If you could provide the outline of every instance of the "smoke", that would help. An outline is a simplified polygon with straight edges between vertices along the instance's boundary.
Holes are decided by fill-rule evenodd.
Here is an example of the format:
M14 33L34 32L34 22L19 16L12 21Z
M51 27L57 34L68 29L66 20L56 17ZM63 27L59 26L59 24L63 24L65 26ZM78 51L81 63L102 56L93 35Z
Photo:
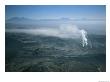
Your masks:
M56 28L44 28L30 29L15 29L7 30L6 28L6 32L12 32L21 33L25 33L37 35L50 36L62 38L67 38L76 39L80 40L81 38L82 42L82 45L83 47L88 45L88 44L87 40L88 42L87 37L87 32L83 29L80 30L78 27L72 24L63 24L58 27Z
M82 45L83 47L88 45L87 38L87 32L86 31L82 29L81 31L80 29L82 40Z

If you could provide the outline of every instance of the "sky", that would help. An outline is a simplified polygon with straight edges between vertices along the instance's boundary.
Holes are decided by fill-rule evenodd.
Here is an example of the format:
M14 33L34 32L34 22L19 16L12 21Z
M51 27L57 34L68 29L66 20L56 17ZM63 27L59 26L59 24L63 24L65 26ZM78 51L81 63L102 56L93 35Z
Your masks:
M65 18L69 18L76 19L85 18L100 19L105 19L106 17L106 6L104 5L7 5L6 4L5 9L6 15L5 13L6 19L8 19L14 17L24 17L34 19L52 19Z

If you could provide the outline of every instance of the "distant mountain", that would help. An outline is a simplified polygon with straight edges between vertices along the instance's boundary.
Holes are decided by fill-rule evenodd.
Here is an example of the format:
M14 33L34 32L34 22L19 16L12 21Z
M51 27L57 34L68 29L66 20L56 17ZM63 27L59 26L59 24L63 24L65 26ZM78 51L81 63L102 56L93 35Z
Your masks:
M20 21L23 20L21 21L29 20L33 20L28 18L22 17L14 17L7 20L8 21Z
M72 19L68 18L66 18L62 17L64 18L54 19L33 19L22 17L15 17L11 18L7 20L6 19L6 24L8 22L9 23L13 23L18 22L19 23L24 22L28 22L41 21L72 21Z
M13 17L11 18L6 20L6 23L22 23L20 24L24 23L28 23L29 21L29 23L34 22L34 23L39 21L42 22L40 21L45 22L43 21L47 22L46 21L52 22L50 21L105 21L105 19L98 19L84 18L77 19L71 18L67 18L63 17L58 19L33 19L22 17Z
M32 25L30 26L41 27L56 27L57 25L57 27L62 24L65 23L71 22L72 20L68 18L52 19L31 19L23 17L14 17L12 18L11 18L7 20L6 21L6 26L10 26L11 24L11 27L17 27L15 26L19 27L20 26L21 28L21 24L24 28L24 26L28 26Z
M23 17L15 17L11 18L7 20L6 19L6 23L21 24L27 24L35 21L35 20Z

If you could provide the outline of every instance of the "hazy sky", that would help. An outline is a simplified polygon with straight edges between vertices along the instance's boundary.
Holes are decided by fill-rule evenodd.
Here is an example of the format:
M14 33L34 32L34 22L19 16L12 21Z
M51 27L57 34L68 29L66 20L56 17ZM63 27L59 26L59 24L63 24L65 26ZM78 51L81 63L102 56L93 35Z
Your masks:
M13 17L25 17L35 19L46 19L61 18L63 17L68 18L90 18L101 19L105 19L106 15L106 6L102 5L81 5L83 6L79 5L59 5L61 6L55 5L46 5L48 6L44 5L28 5L22 6L24 5L8 5L5 7L6 11L6 19Z

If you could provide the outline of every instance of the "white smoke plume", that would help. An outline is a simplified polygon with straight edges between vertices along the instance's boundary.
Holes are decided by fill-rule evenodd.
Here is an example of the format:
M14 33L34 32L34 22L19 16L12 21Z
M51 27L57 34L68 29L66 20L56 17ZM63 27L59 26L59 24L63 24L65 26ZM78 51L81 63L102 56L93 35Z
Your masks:
M86 31L82 29L81 31L80 29L82 39L82 43L83 47L88 45L87 38L87 32Z
M87 32L83 29L80 30L78 27L72 24L63 24L58 27L56 28L44 28L30 29L15 29L7 30L6 28L6 32L10 32L25 33L37 35L52 36L54 37L65 38L80 39L80 37L82 41L82 45L83 47L88 45L88 44L87 40L88 42L87 37Z

